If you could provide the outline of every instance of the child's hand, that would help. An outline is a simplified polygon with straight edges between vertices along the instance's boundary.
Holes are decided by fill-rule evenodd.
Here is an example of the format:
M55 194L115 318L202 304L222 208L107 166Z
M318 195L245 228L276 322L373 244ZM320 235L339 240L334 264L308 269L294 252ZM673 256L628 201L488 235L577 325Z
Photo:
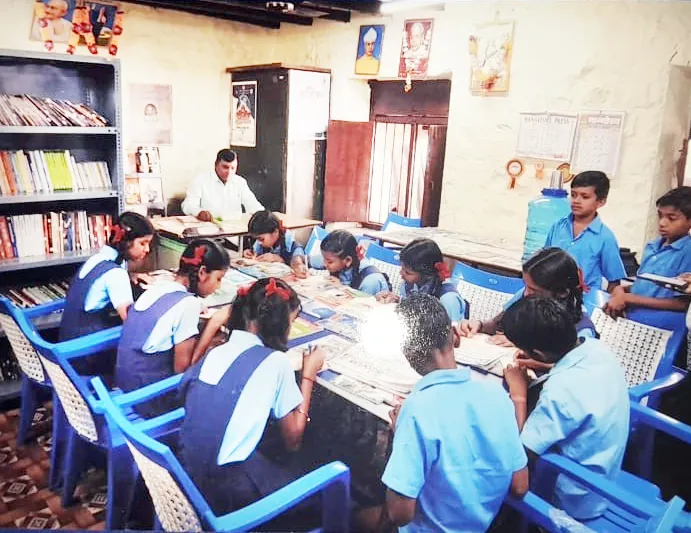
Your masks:
M229 320L232 309L232 305L225 305L217 310L211 318L210 321L217 325L222 325L226 324Z
M303 356L302 369L302 375L311 379L315 379L317 374L323 367L325 359L325 354L324 350L320 348L317 348L310 351L306 351Z
M255 254L253 250L251 249L247 249L243 251L243 257L249 259L253 259L255 258Z
M396 303L398 301L398 297L394 293L387 291L379 292L375 297L378 302L386 304L392 303Z
M209 211L204 210L199 212L196 218L201 221L206 222L211 222L213 219L213 217Z
M606 314L615 319L625 314L627 303L627 292L621 287L616 287L609 300L605 305L603 309Z
M508 386L510 395L517 398L527 398L527 392L530 379L525 368L515 365L508 365L504 370L504 378Z
M538 361L530 357L522 351L518 351L515 358L515 362L520 368L529 369L540 372L548 372L555 366L552 364L546 363Z
M684 281L689 284L686 288L684 292L687 294L691 294L691 273L684 273L677 276Z
M496 334L489 338L490 343L498 346L505 347L514 347L514 345L505 335L501 334Z
M395 432L395 429L398 416L399 415L402 404L398 404L389 411L389 415L391 420L390 424L391 430Z
M476 320L467 320L463 319L458 325L456 329L457 332L460 337L471 337L476 334L481 332L482 325L480 321Z
M266 253L268 254L264 254L257 257L255 258L260 262L283 262L283 260L279 255L271 253Z
M154 284L154 278L148 274L144 273L132 273L130 276L132 283L136 285L140 284L149 285Z
M308 276L308 270L306 265L301 259L297 259L291 262L291 266L295 275L299 279L306 279Z

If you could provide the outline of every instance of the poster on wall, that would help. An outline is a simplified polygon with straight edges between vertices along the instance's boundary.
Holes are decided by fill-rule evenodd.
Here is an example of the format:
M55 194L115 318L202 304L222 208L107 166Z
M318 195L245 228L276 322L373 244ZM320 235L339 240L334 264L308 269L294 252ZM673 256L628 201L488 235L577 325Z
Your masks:
M433 23L433 19L420 19L416 20L405 20L400 56L398 76L402 78L409 76L426 76L428 72L428 67L432 37Z
M243 81L241 82L232 82L232 102L231 135L230 146L256 147L257 90L257 81Z
M473 34L469 39L469 47L471 67L471 93L480 94L508 92L509 88L511 58L513 43L513 22L496 22L485 24L477 25Z
M30 35L30 39L45 42L47 47L50 51L55 43L69 43L68 52L73 54L75 46L82 45L88 46L92 54L98 53L96 47L108 47L111 55L115 55L117 48L109 49L114 45L122 31L122 18L123 14L116 3L105 1L96 2L81 0L36 0ZM79 30L73 33L73 27Z
M130 103L128 107L129 111L130 125L132 133L132 144L143 145L172 145L172 86L168 85L146 84L129 84L129 91Z
M550 113L521 113L517 140L516 155L524 157L560 161L569 161L571 156L578 117L574 114Z
M355 75L376 75L379 73L385 25L367 25L360 27L355 66Z
M604 172L610 178L616 175L618 167L622 140L625 112L607 111L584 111L579 113L575 144L571 164L572 173L577 174L586 170L598 170Z
M289 106L290 112L288 130L288 140L296 140L325 139L329 120L330 74L326 73L300 70L290 70Z

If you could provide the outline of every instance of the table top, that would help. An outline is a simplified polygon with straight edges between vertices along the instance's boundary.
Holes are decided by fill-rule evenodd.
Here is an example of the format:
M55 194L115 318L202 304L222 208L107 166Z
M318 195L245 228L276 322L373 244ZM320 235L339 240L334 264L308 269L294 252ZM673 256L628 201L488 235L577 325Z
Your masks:
M364 234L375 239L403 246L418 238L428 238L434 240L439 246L444 256L461 261L484 266L498 268L505 271L519 274L522 269L522 250L514 245L507 243L501 239L491 239L474 236L470 234L437 228L424 227L426 228L409 228L386 232L369 230Z

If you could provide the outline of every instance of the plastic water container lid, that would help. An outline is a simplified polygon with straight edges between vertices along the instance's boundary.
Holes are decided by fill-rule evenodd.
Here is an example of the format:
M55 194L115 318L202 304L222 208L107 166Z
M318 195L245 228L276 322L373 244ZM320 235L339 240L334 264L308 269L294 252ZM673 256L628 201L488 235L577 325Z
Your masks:
M563 198L567 197L567 192L563 188L563 177L562 173L558 170L553 170L551 174L550 184L549 188L546 188L541 191L544 196L557 197Z
M565 198L567 197L567 193L568 192L563 189L559 189L545 188L541 191L543 196L556 197L561 198Z

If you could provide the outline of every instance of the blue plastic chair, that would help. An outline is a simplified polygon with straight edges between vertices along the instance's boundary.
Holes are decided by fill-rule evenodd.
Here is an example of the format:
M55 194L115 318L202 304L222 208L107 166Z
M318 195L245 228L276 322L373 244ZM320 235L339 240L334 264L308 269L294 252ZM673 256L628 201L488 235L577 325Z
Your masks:
M125 417L121 405L121 398L109 394L100 378L93 378L92 384L107 418L122 434L142 474L155 506L158 524L166 531L221 531L228 532L252 530L287 511L313 495L322 493L322 530L332 532L347 532L349 524L349 506L350 475L349 470L343 463L334 462L317 469L268 496L242 509L220 516L215 515L204 498L169 447L154 439ZM137 402L149 399L177 387L181 376L175 376L156 384L155 389L140 390ZM184 407L169 413L180 421L184 418Z
M318 226L315 226L312 231L305 248L305 253L308 259L309 265L311 268L318 269L323 269L325 268L321 251L321 243L328 234L328 233L325 229Z
M397 231L410 228L418 228L422 227L422 223L421 219L410 218L398 214L394 212L390 212L382 227L381 231L386 232Z
M375 243L371 243L368 247L365 253L365 258L375 267L383 273L387 275L392 286L392 292L397 295L400 294L401 287L403 283L400 274L400 251L384 247Z
M87 378L78 375L71 365L70 361L117 347L122 327L113 328L56 344L45 341L22 313L14 316L21 330L38 354L42 364L53 386L53 439L51 458L50 486L55 487L62 483L62 506L66 507L73 503L74 491L81 476L92 463L92 450L101 451L107 455L107 484L108 502L106 512L106 530L123 529L128 516L129 508L137 477L137 471L120 435L109 431L103 418L95 413L94 408L96 400L88 386ZM133 419L144 428L153 431L160 426L167 432L167 414L144 422L132 413Z
M628 532L641 532L678 533L691 531L691 515L683 511L685 501L677 497L672 498L669 502L643 494L624 489L618 484L562 456L550 453L538 457L532 480L535 493L529 492L523 500L512 496L507 497L507 502L521 513L528 522L537 524L551 532L585 532L590 531L607 533ZM554 482L559 474L566 475L592 492L601 496L608 501L608 508L600 518L579 523L561 511L557 510L535 494L551 494ZM528 527L525 523L523 531Z
M17 444L22 445L27 441L31 428L34 415L45 396L51 389L50 381L43 368L39 356L21 329L16 318L21 315L28 322L36 318L60 311L64 308L65 300L61 299L28 309L22 309L16 306L7 298L0 296L0 325L5 332L22 373L21 378L21 397L19 427L17 434Z
M505 304L519 291L523 290L524 286L522 278L515 278L507 277L477 269L461 262L457 262L451 277L457 284L457 289L462 298L467 302L467 318L480 321L493 319L502 312Z

